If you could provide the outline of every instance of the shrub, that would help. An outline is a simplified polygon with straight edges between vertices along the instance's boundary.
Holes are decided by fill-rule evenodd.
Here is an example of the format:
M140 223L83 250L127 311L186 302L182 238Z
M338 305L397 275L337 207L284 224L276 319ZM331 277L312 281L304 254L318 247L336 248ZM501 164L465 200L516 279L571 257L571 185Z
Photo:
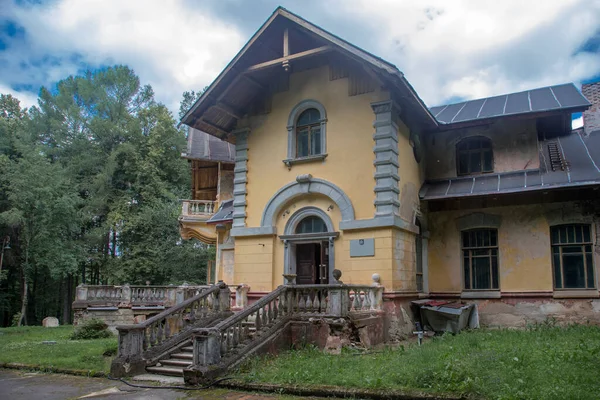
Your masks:
M72 334L70 338L72 340L83 340L94 339L107 338L112 336L112 333L108 329L108 325L103 321L99 319L89 319L84 322L80 325L76 327Z
M116 355L118 351L118 347L117 343L112 343L104 347L104 349L103 356L107 357L111 357Z

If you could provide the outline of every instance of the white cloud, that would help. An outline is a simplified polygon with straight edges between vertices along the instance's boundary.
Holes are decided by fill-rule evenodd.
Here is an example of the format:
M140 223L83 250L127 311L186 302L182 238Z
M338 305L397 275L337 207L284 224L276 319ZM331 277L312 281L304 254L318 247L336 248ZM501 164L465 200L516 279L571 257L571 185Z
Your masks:
M572 129L577 129L583 127L583 116L579 116L579 117L573 119L572 122Z
M0 83L0 94L9 94L16 98L20 101L20 106L23 108L27 107L28 108L34 105L37 105L37 95L29 92L22 92L16 91L11 88Z
M600 54L576 53L577 49L597 31L600 18L600 0L550 0L534 1L512 0L459 0L455 1L439 0L358 0L351 2L339 0L329 6L329 11L357 21L355 25L367 25L376 34L374 52L398 66L428 105L436 105L453 98L476 98L567 82L577 83L600 73Z
M30 80L45 84L53 83L75 72L81 64L96 66L100 65L127 64L135 70L142 82L151 84L159 100L164 102L171 110L177 111L183 90L200 89L212 81L241 47L244 39L234 25L229 25L203 10L186 5L183 0L85 0L63 0L45 5L25 6L13 6L11 14L27 31L29 48L17 49L11 53L12 68L19 68L18 63L32 57L48 54L61 60L40 71L33 68L27 68L32 75L28 78L27 71L18 72L20 80ZM73 52L79 54L80 59L72 59Z

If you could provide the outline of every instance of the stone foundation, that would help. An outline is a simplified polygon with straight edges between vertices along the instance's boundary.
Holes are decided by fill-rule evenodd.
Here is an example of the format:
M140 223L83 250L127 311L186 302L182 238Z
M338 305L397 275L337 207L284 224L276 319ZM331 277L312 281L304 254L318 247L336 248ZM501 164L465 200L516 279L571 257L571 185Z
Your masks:
M559 324L569 324L573 323L582 324L592 323L600 326L600 299L562 299L531 297L525 298L509 298L478 300L467 301L478 305L480 324L485 327L523 327L533 323L540 323L548 320L552 320Z

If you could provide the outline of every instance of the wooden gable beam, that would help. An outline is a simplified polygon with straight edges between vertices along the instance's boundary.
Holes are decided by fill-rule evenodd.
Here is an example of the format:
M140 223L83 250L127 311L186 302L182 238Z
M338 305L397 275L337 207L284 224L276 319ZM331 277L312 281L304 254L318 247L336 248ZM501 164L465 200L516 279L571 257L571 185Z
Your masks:
M334 50L332 47L327 45L297 53L293 54L287 56L265 62L248 67L245 72L248 73L259 71L268 68L278 65L283 65L288 63L293 60L313 56Z
M236 119L238 120L242 118L243 118L243 116L241 112L235 109L229 105L225 103L221 102L217 102L213 107L217 108L231 117Z
M203 117L202 117L196 121L195 124L200 123L205 125L210 128L214 130L219 134L221 138L225 137L229 134L222 127L218 126L213 123L208 121Z

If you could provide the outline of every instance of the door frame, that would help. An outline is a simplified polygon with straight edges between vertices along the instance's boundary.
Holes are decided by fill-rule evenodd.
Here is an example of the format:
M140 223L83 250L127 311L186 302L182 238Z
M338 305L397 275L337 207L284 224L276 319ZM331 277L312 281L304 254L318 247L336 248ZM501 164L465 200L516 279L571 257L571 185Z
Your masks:
M296 274L297 270L297 244L328 244L328 275L330 283L335 282L333 275L333 270L335 267L334 240L339 236L339 232L325 232L327 233L309 234L281 235L280 237L284 244L284 274Z
M297 270L296 244L305 243L319 243L328 242L328 269L329 283L335 282L333 275L333 269L335 269L335 257L334 240L339 236L339 232L335 232L331 219L326 212L316 207L311 206L298 209L289 219L285 228L284 235L278 236L284 242L284 274L295 274ZM328 232L296 234L295 232L297 226L305 217L314 216L321 218L324 222L327 228Z

